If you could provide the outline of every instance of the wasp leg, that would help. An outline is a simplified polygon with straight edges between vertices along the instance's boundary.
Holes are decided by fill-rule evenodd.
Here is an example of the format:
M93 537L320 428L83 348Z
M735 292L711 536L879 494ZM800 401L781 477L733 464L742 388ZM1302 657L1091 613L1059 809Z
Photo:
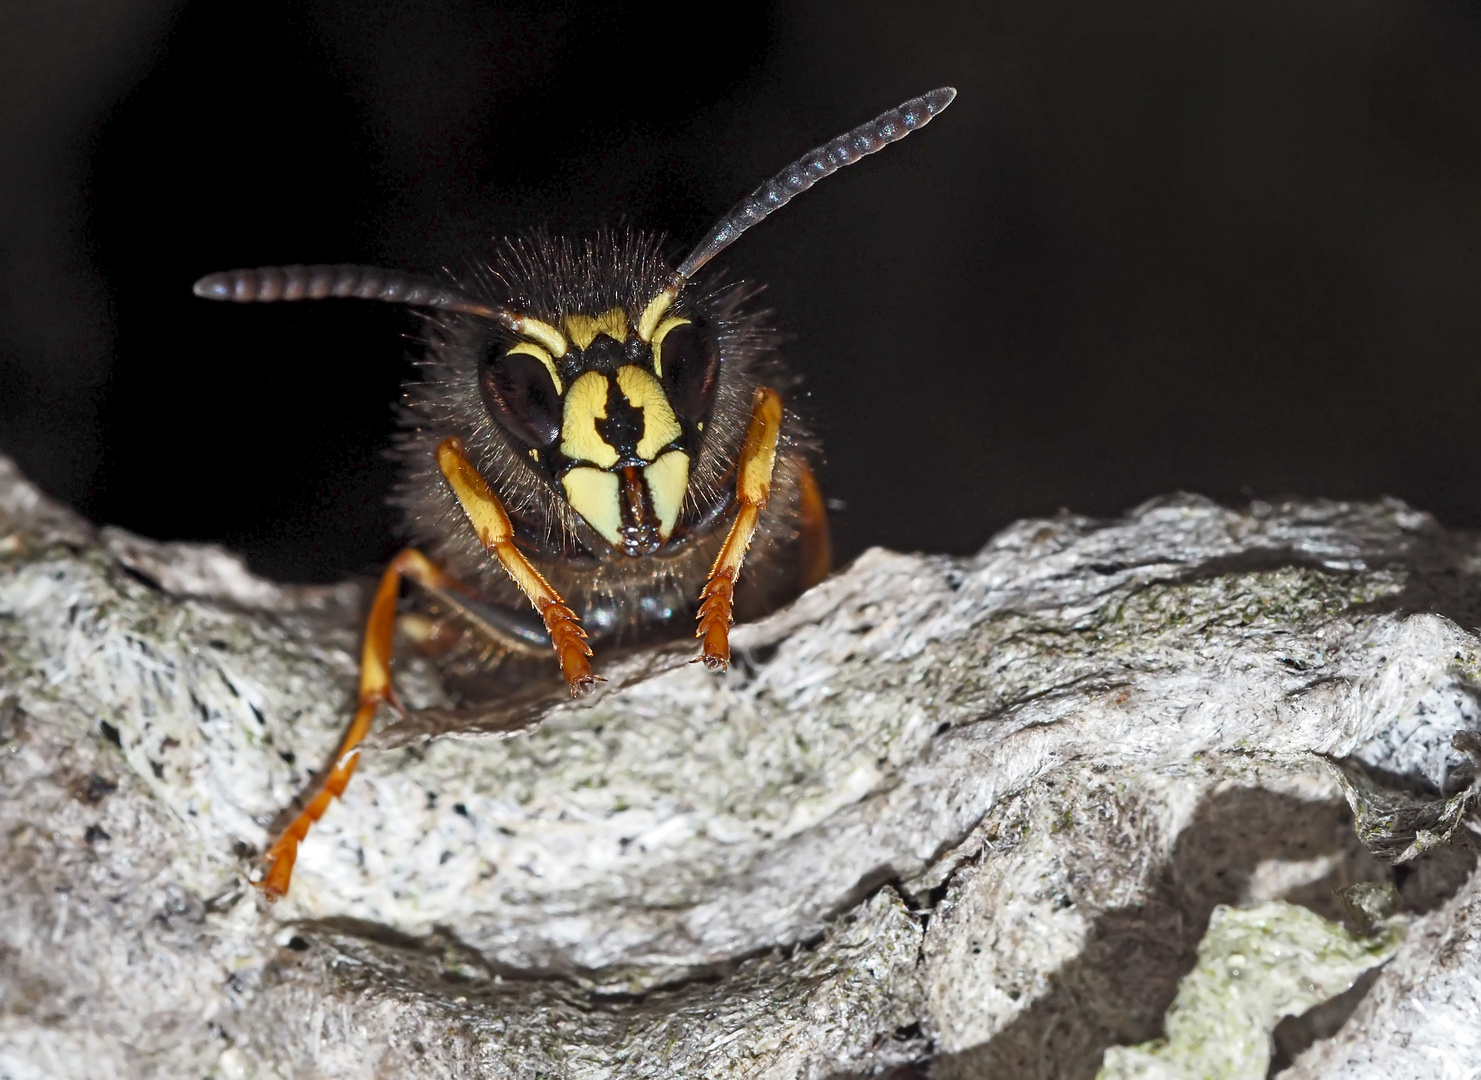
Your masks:
M435 591L463 590L461 586L418 551L407 548L392 561L383 574L367 621L362 650L357 713L344 737L333 765L311 801L279 836L266 855L267 872L257 884L272 901L287 893L298 848L314 822L320 819L334 798L341 797L359 761L358 745L369 732L373 718L382 703L393 702L390 667L397 602L403 576Z
M573 611L513 543L513 527L506 511L483 477L466 457L460 439L448 438L437 447L438 464L485 549L498 560L514 582L529 599L543 620L572 696L579 697L589 693L600 679L592 673L589 661L592 651L586 639L587 635Z
M775 390L762 386L755 393L751 420L738 462L737 483L738 512L701 593L696 636L703 640L700 661L712 671L723 671L728 667L730 656L728 631L733 619L734 586L769 494L782 413L781 399Z
M428 588L428 592L451 609L473 629L503 650L528 655L544 655L552 646L551 638L539 616L530 610L512 610L503 606L486 602L471 594Z
M800 518L801 580L803 590L810 588L825 579L832 570L832 553L830 533L825 504L812 471L806 464L801 464L798 477L800 492L799 506Z

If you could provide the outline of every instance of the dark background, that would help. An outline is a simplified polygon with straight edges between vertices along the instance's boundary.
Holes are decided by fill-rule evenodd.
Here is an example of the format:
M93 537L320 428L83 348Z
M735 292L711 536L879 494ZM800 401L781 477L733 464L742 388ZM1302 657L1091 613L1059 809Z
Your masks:
M477 257L492 235L544 223L564 232L624 220L691 242L732 202L802 151L914 94L950 82L961 96L928 130L825 182L722 257L735 273L765 281L829 453L823 485L846 504L835 530L845 558L869 544L968 552L1011 519L1060 509L1111 516L1153 494L1187 488L1230 503L1289 494L1401 497L1457 526L1481 522L1481 14L1472 3L1380 0L1078 0L948 4L922 14L901 3L781 3L740 8L420 0L243 4L10 0L0 41L0 445L46 488L93 518L159 537L222 540L273 576L321 580L372 568L397 546L384 448L415 316L367 303L233 307L193 300L189 283L207 270L281 262L364 261L426 272ZM728 18L723 34L693 21L696 10Z

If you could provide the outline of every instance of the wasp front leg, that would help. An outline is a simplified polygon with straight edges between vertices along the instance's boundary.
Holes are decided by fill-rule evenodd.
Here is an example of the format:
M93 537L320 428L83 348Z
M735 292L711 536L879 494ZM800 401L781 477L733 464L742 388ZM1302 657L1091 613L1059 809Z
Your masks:
M437 447L438 464L485 549L498 560L515 583L529 599L543 620L572 696L579 697L589 693L601 679L592 673L589 661L592 653L585 631L574 612L513 543L513 525L504 507L482 476L467 458L459 439L449 438Z
M733 619L734 586L769 495L782 416L781 399L775 390L761 386L755 393L750 424L742 447L737 470L737 498L739 509L701 593L696 636L702 639L702 652L698 660L712 671L725 671L730 659L728 632Z

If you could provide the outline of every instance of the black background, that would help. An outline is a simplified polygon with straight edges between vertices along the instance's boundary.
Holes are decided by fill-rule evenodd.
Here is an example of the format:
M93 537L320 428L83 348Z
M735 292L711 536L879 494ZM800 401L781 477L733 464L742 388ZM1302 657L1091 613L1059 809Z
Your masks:
M11 0L0 48L0 444L43 486L92 517L158 537L222 540L277 577L318 581L372 568L397 546L385 447L415 317L372 304L229 306L193 300L188 286L204 271L277 262L364 261L426 272L476 258L492 236L542 223L566 232L624 220L690 242L736 199L804 150L919 92L949 82L961 96L928 130L825 182L722 256L736 274L765 281L828 451L824 487L847 505L834 524L844 557L867 545L968 552L1011 519L1060 509L1111 516L1147 497L1181 487L1231 503L1282 495L1399 496L1455 525L1481 525L1481 14L1471 4L1353 0L1087 0L944 5L789 3L743 9L454 0L229 4Z

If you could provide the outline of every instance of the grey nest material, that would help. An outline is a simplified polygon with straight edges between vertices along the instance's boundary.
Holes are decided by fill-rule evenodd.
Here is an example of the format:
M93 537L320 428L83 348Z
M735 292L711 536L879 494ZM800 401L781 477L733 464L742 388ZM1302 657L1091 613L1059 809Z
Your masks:
M1300 1077L1460 1077L1481 1058L1481 885L1472 874L1469 731L1479 728L1481 545L1396 502L1257 504L1242 514L1190 496L1155 501L1112 523L1067 516L1016 524L968 559L871 551L781 613L735 631L736 667L720 679L664 649L624 659L609 689L588 701L543 704L501 725L518 733L449 735L436 673L412 660L397 675L414 719L392 725L303 848L289 899L269 907L247 883L274 825L333 752L353 702L361 587L288 588L261 581L219 548L154 543L79 521L0 467L0 858L0 1077L855 1077L915 1066L935 1077L1094 1077L1106 1047L1154 1038L1216 905L1288 899L1340 920L1334 887L1392 881L1412 922L1392 961L1344 1001L1275 1030L1276 1055Z

